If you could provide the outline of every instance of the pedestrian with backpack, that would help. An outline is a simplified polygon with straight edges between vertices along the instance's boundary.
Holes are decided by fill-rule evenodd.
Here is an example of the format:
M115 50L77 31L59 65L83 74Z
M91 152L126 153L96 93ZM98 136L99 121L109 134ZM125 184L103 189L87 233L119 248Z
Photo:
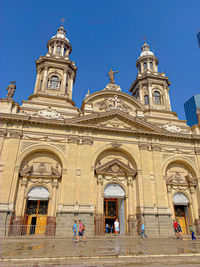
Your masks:
M78 237L76 242L78 242L80 237L83 237L84 242L88 242L87 241L84 235L85 227L85 226L81 221L80 219L79 222L79 230Z
M75 220L73 226L72 230L74 234L73 236L73 240L76 241L77 239L77 220Z

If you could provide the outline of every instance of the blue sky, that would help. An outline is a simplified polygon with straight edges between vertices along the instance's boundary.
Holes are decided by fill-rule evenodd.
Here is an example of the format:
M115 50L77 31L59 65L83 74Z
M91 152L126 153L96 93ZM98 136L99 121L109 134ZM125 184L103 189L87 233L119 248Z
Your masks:
M115 79L125 93L127 92L137 73L135 63L139 55L143 40L143 36L146 36L147 41L159 59L159 72L164 71L172 83L170 87L170 96L173 111L177 111L179 119L185 119L183 103L193 95L200 93L200 50L198 46L196 34L200 27L200 0L145 0L141 1L135 0L111 0L92 1L86 0L59 0L55 1L37 0L0 0L1 41L0 58L0 67L1 77L0 81L1 97L6 95L5 89L11 80L16 80L17 88L14 98L18 103L27 98L33 92L36 75L35 60L47 52L46 43L55 34L57 29L61 24L61 18L65 18L65 28L72 47L71 60L74 60L78 68L76 82L74 86L73 99L79 107L88 89L93 92L103 89L109 81L106 73L112 68L119 71Z

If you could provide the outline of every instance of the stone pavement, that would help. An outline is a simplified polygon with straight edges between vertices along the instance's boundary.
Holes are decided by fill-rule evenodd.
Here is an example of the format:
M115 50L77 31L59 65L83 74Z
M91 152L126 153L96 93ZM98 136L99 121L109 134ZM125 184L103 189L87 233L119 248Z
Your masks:
M81 241L77 244L72 241L72 239L56 238L10 238L1 240L1 257L0 262L1 266L68 266L72 265L81 266L134 266L137 264L144 265L160 265L161 266L169 264L173 266L179 264L196 264L200 267L200 240L194 241L187 239L183 240L155 238L143 239L125 236L110 237L99 237L89 238L86 244Z

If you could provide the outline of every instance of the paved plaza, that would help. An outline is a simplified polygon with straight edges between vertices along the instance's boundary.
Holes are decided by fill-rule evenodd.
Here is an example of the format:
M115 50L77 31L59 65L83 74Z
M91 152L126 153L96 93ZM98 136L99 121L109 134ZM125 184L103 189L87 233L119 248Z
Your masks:
M183 240L154 238L148 239L144 239L120 236L104 237L88 238L87 243L85 243L81 240L78 244L74 243L72 239L50 238L29 238L1 239L1 266L71 266L130 266L153 265L162 266L170 264L170 265L187 264L194 266L200 266L200 240L193 241L188 238Z

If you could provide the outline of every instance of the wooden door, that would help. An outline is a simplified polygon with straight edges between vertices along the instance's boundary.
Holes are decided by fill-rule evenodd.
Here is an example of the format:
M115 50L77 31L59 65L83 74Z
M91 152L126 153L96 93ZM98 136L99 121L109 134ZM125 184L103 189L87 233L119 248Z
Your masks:
M41 234L45 233L45 230L47 219L48 201L34 200L29 200L27 204L26 212L27 220L27 228L26 233L27 235L32 234ZM34 225L33 223L34 220Z
M185 215L185 207L184 205L180 206L182 205L179 205L175 206L175 215L177 219L178 223L179 222L182 229L182 233L185 234L187 234L186 220Z
M114 219L118 218L117 200L118 199L104 199L104 213L105 219Z

